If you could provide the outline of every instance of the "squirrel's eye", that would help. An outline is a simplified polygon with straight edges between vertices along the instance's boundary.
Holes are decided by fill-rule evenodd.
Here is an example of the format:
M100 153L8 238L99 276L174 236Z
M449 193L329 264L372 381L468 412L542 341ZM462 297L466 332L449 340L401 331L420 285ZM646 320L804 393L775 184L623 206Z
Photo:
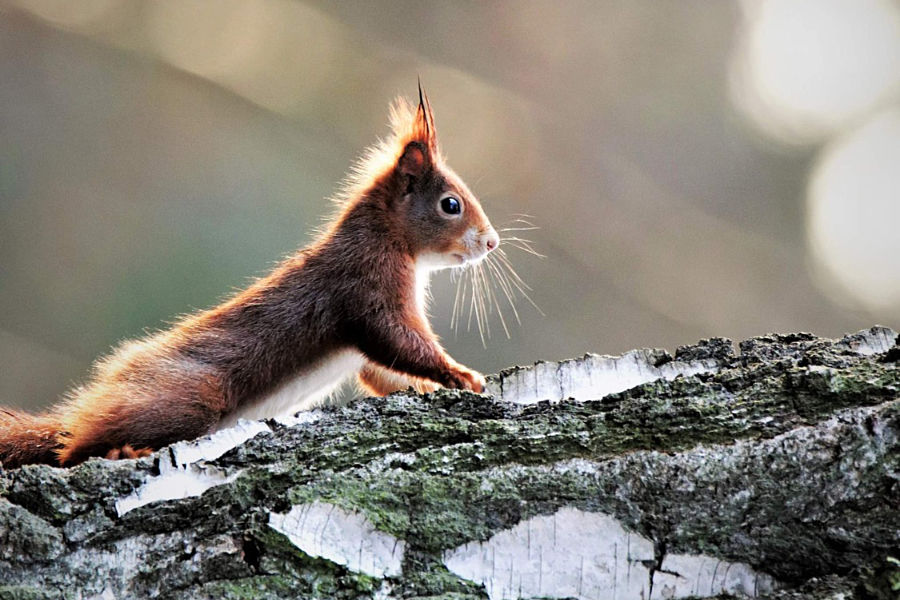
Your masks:
M459 214L461 210L460 202L455 198L451 196L447 196L441 200L441 207L444 212L452 215Z

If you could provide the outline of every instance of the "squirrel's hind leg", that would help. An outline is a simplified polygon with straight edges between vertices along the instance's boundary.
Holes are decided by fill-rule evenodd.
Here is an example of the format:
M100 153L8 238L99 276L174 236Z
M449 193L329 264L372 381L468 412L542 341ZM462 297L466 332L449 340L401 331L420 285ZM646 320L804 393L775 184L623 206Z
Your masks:
M131 445L126 444L120 448L114 448L107 452L105 458L110 460L129 459L134 459L148 456L155 451L151 448L143 448L135 450Z
M176 386L155 385L139 387L135 385L95 385L81 391L60 410L65 434L60 436L61 447L58 451L59 461L62 466L76 465L91 457L138 458L177 441L193 439L209 433L221 418L224 411L223 392L210 380L189 381L183 378Z

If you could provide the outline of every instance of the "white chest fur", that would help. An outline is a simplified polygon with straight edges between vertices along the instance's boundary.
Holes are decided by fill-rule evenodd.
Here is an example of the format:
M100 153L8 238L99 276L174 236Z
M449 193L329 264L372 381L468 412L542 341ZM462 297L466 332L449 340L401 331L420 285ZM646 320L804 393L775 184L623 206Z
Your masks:
M424 319L427 319L427 309L431 269L428 265L417 263L415 271L415 294L416 306L420 316Z
M216 427L216 431L234 426L241 419L255 420L293 414L299 411L312 409L323 401L346 379L357 374L365 363L365 358L356 350L345 350L326 357L308 369L298 374L268 394L246 404L233 413L225 416Z
M415 299L417 308L421 317L427 321L427 307L429 299L429 288L430 278L433 271L459 265L455 259L438 253L430 252L426 252L419 255L415 262Z

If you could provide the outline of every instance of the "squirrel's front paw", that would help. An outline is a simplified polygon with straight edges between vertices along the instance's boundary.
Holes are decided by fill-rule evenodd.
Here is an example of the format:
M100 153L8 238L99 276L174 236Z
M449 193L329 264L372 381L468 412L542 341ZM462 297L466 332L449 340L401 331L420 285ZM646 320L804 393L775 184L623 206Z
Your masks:
M444 379L442 383L445 387L453 389L463 389L473 391L477 393L482 393L485 387L485 378L479 373L461 366L458 366L446 372Z

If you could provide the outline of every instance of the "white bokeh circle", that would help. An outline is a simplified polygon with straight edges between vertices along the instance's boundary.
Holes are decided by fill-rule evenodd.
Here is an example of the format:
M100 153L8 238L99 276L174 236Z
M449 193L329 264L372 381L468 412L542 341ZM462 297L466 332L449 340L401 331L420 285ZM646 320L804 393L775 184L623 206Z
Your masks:
M835 140L827 146L811 175L807 197L807 236L814 269L821 285L830 296L850 305L878 312L885 311L900 314L900 109L892 109L874 116L862 126Z

